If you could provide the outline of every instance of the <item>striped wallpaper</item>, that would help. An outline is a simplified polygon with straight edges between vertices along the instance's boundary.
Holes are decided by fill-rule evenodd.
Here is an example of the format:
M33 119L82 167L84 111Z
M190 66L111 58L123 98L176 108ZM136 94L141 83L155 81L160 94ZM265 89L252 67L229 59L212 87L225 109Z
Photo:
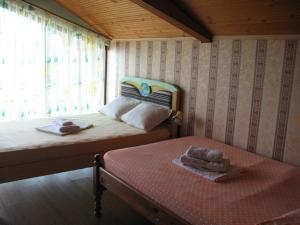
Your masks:
M300 39L268 39L259 37L255 39L223 39L217 40L212 43L201 43L191 38L135 40L122 41L118 40L113 40L109 51L108 90L108 100L113 99L119 92L118 86L120 77L127 75L157 79L177 84L183 90L181 106L184 113L184 124L181 130L181 135L200 135L215 139L231 145L238 146L251 152L261 154L278 160L300 165Z

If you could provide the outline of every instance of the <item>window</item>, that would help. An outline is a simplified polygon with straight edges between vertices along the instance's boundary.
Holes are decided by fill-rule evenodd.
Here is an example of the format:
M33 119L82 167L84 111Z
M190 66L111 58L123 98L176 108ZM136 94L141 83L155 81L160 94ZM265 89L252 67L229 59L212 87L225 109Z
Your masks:
M104 86L105 40L97 34L61 19L55 16L33 7L21 1L8 1L0 0L0 121L9 120L38 118L40 117L79 114L97 112L103 103Z

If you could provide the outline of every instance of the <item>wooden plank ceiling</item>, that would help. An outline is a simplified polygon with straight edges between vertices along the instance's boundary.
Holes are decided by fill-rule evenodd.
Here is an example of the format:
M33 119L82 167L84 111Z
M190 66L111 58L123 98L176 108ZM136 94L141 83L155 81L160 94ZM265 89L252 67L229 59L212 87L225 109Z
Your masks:
M135 38L164 37L174 37L191 36L182 30L169 23L129 0L55 0L60 4L71 11L99 31L109 37L122 39L123 38Z
M215 35L265 35L288 34L300 34L300 0L173 0L191 16L200 21Z
M213 35L265 35L288 34L300 34L300 0L171 0L161 0L175 5L197 24L204 24L203 29L208 28L207 35L211 31ZM135 4L144 1L128 0L56 0L61 5L75 14L88 23L101 33L111 38L125 39L142 38L155 38L174 37L195 36L184 26L179 25L165 18L150 8L143 7L143 4ZM171 8L166 8L166 12ZM149 0L143 2L152 2ZM202 39L196 36L200 40Z

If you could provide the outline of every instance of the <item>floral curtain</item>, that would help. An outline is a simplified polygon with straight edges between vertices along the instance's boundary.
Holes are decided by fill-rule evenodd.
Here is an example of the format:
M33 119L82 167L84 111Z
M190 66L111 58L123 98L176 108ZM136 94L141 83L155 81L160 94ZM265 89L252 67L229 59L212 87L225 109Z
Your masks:
M95 33L85 29L17 0L11 1L0 0L0 121L7 120L39 118L39 117L77 114L97 112L103 104L104 86L105 40Z

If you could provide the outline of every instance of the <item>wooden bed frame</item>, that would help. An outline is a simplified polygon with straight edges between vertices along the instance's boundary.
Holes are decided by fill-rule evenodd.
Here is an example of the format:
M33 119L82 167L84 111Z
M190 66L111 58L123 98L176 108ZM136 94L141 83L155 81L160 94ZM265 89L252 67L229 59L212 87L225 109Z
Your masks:
M93 153L87 154L83 152L75 155L70 155L67 157L63 157L40 161L35 161L28 163L21 163L14 165L0 167L0 183L8 182L16 180L51 174L61 172L89 167L93 167L93 158L100 143L96 143L92 146L95 150ZM144 101L157 102L160 104L168 104L167 106L172 109L176 113L179 109L179 98L180 90L175 86L165 82L127 76L121 80L121 95L139 99ZM171 137L176 137L178 133L178 126L171 122ZM70 150L75 148L79 149L80 148L85 149L84 144L73 144L69 146ZM165 100L167 95L171 96L168 103ZM120 148L125 147L131 147L129 146L125 146L120 144ZM144 144L137 141L137 145ZM112 150L110 149L106 151Z
M299 220L300 198L300 169L294 166L286 165L263 156L255 155L239 148L231 146L203 137L191 136L165 142L111 152L102 161L100 155L95 155L94 166L94 182L95 208L94 212L97 217L101 217L101 200L103 192L107 190L114 194L134 208L142 215L155 224L163 225L196 224L203 222L207 224L272 224L262 221L270 221L279 222L278 218L285 218L287 223L281 224L299 224ZM192 174L188 177L187 171L181 173L170 161L185 152L189 145L199 145L213 149L218 148L230 159L233 165L242 170L242 177L223 183L212 183L212 181L205 181L201 178L197 179L196 174ZM184 194L174 199L174 196L181 195L182 189L186 189ZM177 187L172 190L172 183L177 182ZM196 184L199 188L191 187ZM182 206L184 210L177 208Z
M63 147L64 150L73 151L73 153L71 154L59 156L58 154L53 158L46 158L43 160L34 160L30 162L19 162L12 165L6 165L0 168L0 183L3 183L23 179L29 178L67 171L85 168L93 166L93 161L95 153L100 153L99 148L101 145L101 153L103 154L108 151L118 148L122 148L136 146L146 144L143 139L139 139L134 136L126 137L127 141L126 143L121 142L115 143L118 140L112 139L89 142L88 144L90 152L86 151L87 147L86 143L77 143L68 145ZM148 134L147 143L152 143L158 139L151 135L151 138ZM17 152L14 157L17 160L18 155L22 159L22 154ZM46 151L49 151L49 148L42 148ZM61 150L56 148L58 153ZM106 147L103 147L103 143ZM113 148L109 147L113 145Z
M95 208L94 212L96 217L101 217L101 201L102 193L106 190L108 190L115 194L134 208L141 214L147 218L155 224L169 224L175 225L184 224L188 225L189 223L176 215L169 210L161 206L150 199L146 196L127 184L105 170L104 166L102 165L103 159L102 155L96 153L94 161L94 169L93 174L95 201ZM179 89L176 87L167 83L158 81L132 77L124 77L122 83L131 85L137 88L141 93L141 97L136 97L139 99L144 100L151 92L168 91L172 94L172 104L168 106L173 110L174 114L179 111ZM178 137L178 126L174 123L172 123L172 137ZM152 87L150 93L147 87L144 86L145 84ZM122 95L127 96L123 92Z
M94 213L96 217L101 217L101 201L103 192L107 190L114 194L127 203L132 207L138 212L150 221L155 224L166 225L192 225L186 221L166 208L157 203L150 199L142 193L138 191L125 182L121 180L112 174L105 170L103 163L103 157L96 153L94 163L93 178L94 194L94 198L95 202Z

